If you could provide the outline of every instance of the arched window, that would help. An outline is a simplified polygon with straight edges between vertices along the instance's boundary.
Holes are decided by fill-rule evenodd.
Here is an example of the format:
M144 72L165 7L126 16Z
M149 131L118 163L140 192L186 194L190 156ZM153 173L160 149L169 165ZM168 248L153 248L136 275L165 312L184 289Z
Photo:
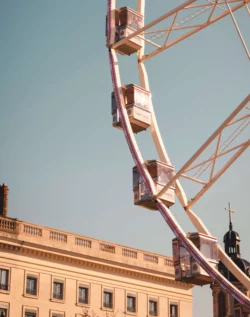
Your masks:
M218 295L218 317L222 317L226 316L226 297L224 293L224 292L221 291Z

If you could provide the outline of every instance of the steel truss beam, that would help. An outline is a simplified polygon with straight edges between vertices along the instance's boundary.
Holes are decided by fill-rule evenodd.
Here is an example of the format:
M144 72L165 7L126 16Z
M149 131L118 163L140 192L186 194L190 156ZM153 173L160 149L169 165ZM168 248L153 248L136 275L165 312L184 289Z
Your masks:
M125 38L117 42L111 46L114 49L118 47L137 35L138 36L147 43L152 49L150 53L142 55L139 60L140 62L144 62L178 43L194 34L212 24L229 15L231 16L243 46L249 59L250 59L250 54L247 48L247 46L240 31L234 16L232 13L244 6L250 15L248 4L250 0L204 0L205 3L201 3L199 4L197 0L189 0L141 28ZM164 21L169 26L163 29L153 30L152 28ZM190 24L190 21L198 17L203 21L195 24ZM177 21L178 17L181 16L184 12L188 12L193 11L185 17ZM154 42L160 39L164 42L161 44ZM172 34L176 37L172 40L169 38ZM210 12L208 17L202 13ZM189 25L183 25L187 23Z
M203 185L203 188L195 195L193 199L187 202L186 208L191 208L208 189L212 186L214 182L220 178L223 174L250 145L250 138L239 144L232 146L231 145L243 130L250 125L250 114L247 105L250 101L250 93L242 102L228 117L210 137L175 175L161 191L157 194L156 198L159 198L181 177L185 178ZM203 162L196 163L197 161L205 151L211 145L214 140L215 142L215 148L212 155L211 155L206 159L201 161ZM231 157L226 159L224 163L215 174L215 168L218 158L225 156L230 153L234 153ZM222 145L221 139L228 130L227 128L236 125L238 125ZM210 171L207 183L206 182L197 178L209 167ZM185 174L196 169L199 168L193 178ZM242 114L245 110L248 114Z

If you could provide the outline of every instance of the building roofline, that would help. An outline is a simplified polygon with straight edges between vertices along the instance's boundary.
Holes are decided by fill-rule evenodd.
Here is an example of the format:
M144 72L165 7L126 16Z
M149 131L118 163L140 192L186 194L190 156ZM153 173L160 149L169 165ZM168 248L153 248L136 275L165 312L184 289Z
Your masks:
M59 229L42 225L38 225L34 223L33 223L18 219L19 218L6 217L6 219L8 219L29 225L38 227L43 229L47 229L57 231L64 234L78 236L82 238L84 238L97 241L103 243L107 243L111 245L117 246L125 248L128 248L132 250L140 252L144 252L148 253L152 255L168 258L170 259L168 260L172 260L172 256L168 256L160 253L157 253L149 251L142 249L135 248L127 245L119 244L106 240L98 239L76 233L72 233L72 232ZM1 225L0 227L0 232L1 230ZM2 218L1 216L0 219Z

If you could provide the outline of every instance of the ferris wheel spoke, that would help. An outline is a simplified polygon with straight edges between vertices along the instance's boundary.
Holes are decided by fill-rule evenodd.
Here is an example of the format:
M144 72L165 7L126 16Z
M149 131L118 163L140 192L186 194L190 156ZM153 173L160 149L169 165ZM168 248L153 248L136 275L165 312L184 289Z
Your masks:
M178 178L176 181L176 194L181 204L184 208L189 218L198 231L198 232L206 234L212 236L211 234L203 222L191 209L186 207L188 204L188 200L179 180ZM250 289L250 280L233 262L219 245L217 245L219 257L223 264L230 269L240 282L248 289ZM153 116L153 123L151 126L151 133L158 153L161 160L167 163L171 163L166 151L164 144L163 144L158 126L155 116L153 111L152 118ZM144 63L138 62L139 71L140 79L141 86L150 91L147 72ZM229 121L228 126L235 124L245 119L249 119L250 113L234 120ZM218 138L216 146L215 156L223 155L224 153L218 154L220 147L221 133L220 132ZM213 163L212 170L213 171L216 160L212 158L209 160ZM203 185L206 185L206 183L199 180L191 179ZM144 46L138 53L138 57L140 57L144 50ZM210 175L210 180L211 180L213 172L211 172ZM244 109L250 110L246 105ZM139 12L144 15L144 10ZM182 177L190 178L183 174ZM153 110L153 104L151 106L152 110ZM175 17L178 15L176 13Z
M158 208L164 219L175 234L178 237L185 247L186 250L190 253L206 272L208 272L210 276L220 284L220 286L236 299L240 301L246 308L250 309L250 302L248 297L246 296L233 285L222 275L214 268L213 268L211 264L186 236L185 232L182 229L176 221L170 210L160 202L158 202ZM233 263L231 259L224 259L227 263L227 267L231 269L233 273L235 267L235 271L239 271L239 268Z
M212 6L213 4L213 7L211 17L214 11L216 7L217 8L218 8L223 11L226 11L223 7L219 5L219 0L217 0L214 2L213 2L209 0L207 0ZM223 4L223 2L220 3Z
M246 289L250 289L250 279L244 273L230 258L220 246L221 245L217 244L219 257L222 262L244 286ZM186 212L189 218L195 227L198 231L199 232L211 236L211 234L203 222L190 208L186 208Z
M206 22L209 23L210 19L211 19L214 12L215 11L216 7L218 7L224 11L225 10L216 4L218 4L218 0L216 0L216 1L212 9Z
M227 16L230 14L230 10L224 11L222 13L215 16L215 6L216 8L215 4L211 12L211 16L202 23L191 25L186 26L174 27L171 29L177 33L179 32L177 31L181 31L185 30L192 29L191 31L185 33L180 35L180 36L177 35L174 40L170 41L168 41L162 45L162 47L152 51L148 54L143 56L142 59L143 62L155 56L180 42L194 34L209 26ZM232 7L231 10L233 12L243 7L246 4L242 1L237 1L237 4ZM249 54L245 44L245 49L247 53L248 58ZM204 13L204 11L199 14Z
M220 177L233 163L249 146L250 144L250 140L245 143L246 144L241 145L240 149L235 153L235 154L217 173L196 195L196 196L189 201L187 207L189 208L193 206L204 194Z
M248 13L250 16L250 10L247 3L246 2L245 6Z
M233 13L231 8L227 0L225 0L226 6L227 4L228 11L229 11L234 24L241 41L244 48L249 59L250 59L250 54L249 52L246 44L240 30Z
M198 0L189 0L184 3L176 8L165 14L155 20L151 22L145 26L134 32L125 38L116 43L112 45L112 48L115 49L119 46L127 42L134 37L138 35L146 33L143 31L145 31L165 20L175 14L175 13L180 11L187 7L189 5L197 1Z
M150 51L140 57L140 61L143 62L155 56L205 28L212 24L229 15L231 15L236 28L244 48L247 54L248 58L250 58L249 51L237 24L233 12L245 6L249 13L249 9L247 3L250 1L236 0L212 1L208 0L204 3L193 4L199 2L196 0L189 0L155 20L136 31L119 41L110 46L115 49L123 45L133 38L136 37L143 40L147 46L147 50ZM191 23L195 18L199 18L199 23ZM161 27L163 22L168 25L167 27ZM178 16L181 16L180 20L176 22ZM191 10L191 12L187 15L184 13ZM158 25L158 30L153 28ZM209 15L204 13L209 12Z
M163 192L167 191L170 186L175 184L175 192L186 213L198 231L213 239L210 233L202 221L190 208L243 152L250 146L250 138L245 141L240 141L237 145L232 144L250 123L250 108L246 106L250 99L250 94L244 100L182 168L172 177L167 185L159 193L152 175L147 168L148 163L144 162L134 136L131 122L128 116L123 91L125 86L121 86L118 64L115 51L123 55L137 52L140 86L145 89L149 97L147 103L151 112L150 129L156 149L162 163L171 164L159 130L151 97L148 77L144 61L149 58L149 54L153 56L186 38L227 15L233 16L233 12L245 5L249 13L249 9L245 0L207 0L202 4L193 4L198 0L190 0L145 26L144 21L145 0L137 0L137 13L133 12L140 20L140 29L134 32L128 32L128 36L123 38L124 33L118 33L123 25L120 19L121 8L115 9L115 0L108 0L107 29L107 45L109 49L111 72L117 109L121 119L121 127L123 131L133 158L136 164L136 173L139 173L150 195L149 201L155 204L154 208L144 205L143 206L150 209L159 210L170 227L186 248L212 279L216 280L226 291L250 310L250 301L242 292L235 287L213 267L207 258L192 244L174 218L163 199L160 198ZM233 262L217 243L220 260L246 288L250 290L250 280ZM188 200L185 192L180 182L180 177L197 183L203 186L202 190L198 191L193 200ZM193 25L189 24L193 19L201 15L205 16L204 12L208 13L203 23ZM158 30L149 30L151 28L169 18L169 26L158 28ZM158 49L145 56L145 45L157 47ZM218 159L233 154L218 170ZM195 11L177 21L178 16L190 9ZM212 154L204 159L201 155L212 146ZM198 178L209 169L208 181L204 181ZM182 31L181 36L170 42L171 35L176 33ZM236 129L224 140L225 132L236 126ZM191 171L196 171L192 177L186 174ZM116 15L119 11L119 20L117 25ZM154 43L159 40L163 40L163 44ZM134 41L127 42L134 37ZM247 114L241 113L248 110ZM201 158L202 162L196 162ZM187 33L182 32L187 30Z
M244 140L245 136L244 135L246 129L250 124L250 115L247 105L250 101L250 95L248 95L242 102L228 117L211 136L183 166L157 195L156 198L160 198L175 182L175 181L181 177L198 182L199 182L205 186L195 195L193 199L188 202L188 207L191 207L212 185L228 168L250 145L250 139ZM215 140L216 145L212 155L210 153L208 158L204 159L200 162L196 162L203 156L205 151L210 150ZM197 179L201 174L205 172L209 167L210 171L207 182ZM215 165L220 157L224 157L224 162L216 172L214 175ZM197 172L191 177L185 174L188 172L196 170L199 168ZM234 144L241 138L240 144ZM234 154L228 158L228 154ZM223 137L223 143L222 140L222 135Z

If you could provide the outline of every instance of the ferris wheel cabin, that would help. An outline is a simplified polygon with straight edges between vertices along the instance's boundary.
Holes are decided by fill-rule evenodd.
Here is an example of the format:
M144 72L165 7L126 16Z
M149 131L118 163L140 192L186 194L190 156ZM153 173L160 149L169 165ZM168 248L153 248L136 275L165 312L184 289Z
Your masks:
M212 283L212 279L200 265L196 261L185 248L179 239L176 238L172 240L173 257L175 273L175 280L197 285L204 285ZM203 234L195 232L196 233L188 233L187 236L215 269L219 268L218 267L218 258L217 239L213 237Z
M136 31L143 27L143 16L137 12L127 7L122 7L115 10L115 27L116 31L115 36L115 43L127 37ZM123 55L129 55L135 53L142 48L142 39L136 36L119 46L114 50Z
M122 86L122 92L127 112L133 133L137 133L147 129L151 124L150 101L150 92L138 86L131 84ZM114 92L111 94L112 104L112 114L113 126L119 129L122 129L122 125L120 115L118 109L116 100Z
M157 194L161 191L161 190L169 181L172 178L174 170L173 166L167 164L156 160L149 160L145 162L147 167L148 171L154 182ZM137 165L133 169L133 182L134 200L134 204L152 210L157 210L156 204L154 199L148 194L147 188L138 170ZM162 202L168 207L172 206L175 201L175 187L171 186L165 193L161 198Z

